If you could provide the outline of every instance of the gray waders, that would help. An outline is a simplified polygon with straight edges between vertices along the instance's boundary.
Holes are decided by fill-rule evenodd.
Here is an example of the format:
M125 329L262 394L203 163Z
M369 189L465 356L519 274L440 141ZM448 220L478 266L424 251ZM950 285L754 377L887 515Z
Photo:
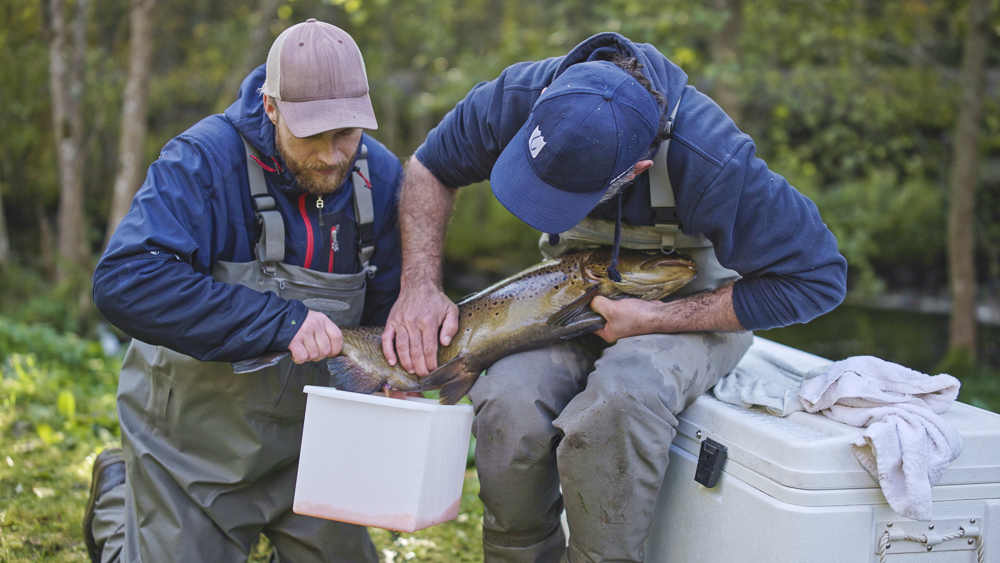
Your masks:
M296 365L287 358L274 367L237 376L229 362L202 362L160 346L133 341L122 364L118 396L118 408L127 473L127 482L103 495L97 504L94 531L104 562L244 562L260 533L264 533L275 547L278 561L307 562L376 562L376 552L365 527L294 514L292 507L306 397L302 386L330 384L324 362ZM257 246L257 261L248 263L219 263L211 275L217 281L275 293L283 298L301 300L311 309L324 312L339 326L358 325L362 312L372 244L361 243L362 272L350 275L329 274L284 264L284 227L267 191L261 169L248 158L248 172L262 234ZM354 173L355 203L359 228L372 223L371 193ZM361 157L357 163L367 177L366 161Z
M668 452L678 424L675 416L732 370L751 344L752 333L653 334L622 339L609 347L595 337L586 337L505 358L490 367L469 393L478 414L472 427L477 438L475 455L484 506L484 555L486 563L556 563L643 562L643 547L668 461ZM718 263L712 244L703 236L684 236L674 215L674 196L666 171L667 141L663 142L650 173L651 202L658 221L656 227L622 227L621 247L681 251L693 257L699 268L698 278L680 294L714 289L740 276ZM585 248L612 245L614 223L587 219L551 243L545 234L539 244L546 258ZM565 508L571 536L568 545L559 521Z

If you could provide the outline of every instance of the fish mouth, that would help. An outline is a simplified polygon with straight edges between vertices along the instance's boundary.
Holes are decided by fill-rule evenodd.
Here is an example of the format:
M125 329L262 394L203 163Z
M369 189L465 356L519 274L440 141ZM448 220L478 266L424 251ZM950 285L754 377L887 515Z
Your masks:
M606 280L619 291L626 295L650 301L660 299L676 291L697 277L697 265L685 256L676 254L669 255L659 253L643 257L635 257L631 260L625 259L619 267L621 281Z
M655 256L641 263L639 270L647 271L660 266L673 267L685 267L692 270L697 271L695 263L681 256L673 256L662 255Z
M663 279L657 279L651 271L661 267L675 269L689 270L696 274L698 269L696 264L684 255L679 253L665 254L660 251L631 251L647 254L647 258L639 262L634 254L628 256L623 251L618 268L620 276L627 277L629 271L641 273L643 279L633 279L632 283L649 284L656 284L670 281L678 277L676 272ZM603 249L592 252L584 262L581 270L585 278L597 282L607 281L607 264L610 260L610 252Z

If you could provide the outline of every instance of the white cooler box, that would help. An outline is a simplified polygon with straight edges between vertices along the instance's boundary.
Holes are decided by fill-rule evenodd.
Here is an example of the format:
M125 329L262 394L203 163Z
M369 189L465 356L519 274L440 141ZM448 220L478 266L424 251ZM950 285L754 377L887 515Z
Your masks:
M888 506L876 480L864 470L851 451L849 443L864 430L833 421L821 415L796 412L784 418L722 402L708 393L679 415L679 432L670 449L670 462L646 545L647 563L845 563L878 562L884 559L877 552L880 541L889 540L883 556L887 563L953 563L1000 562L1000 415L957 402L943 416L962 433L963 451L933 490L933 521L920 523L899 516ZM716 487L709 489L694 481L701 442L708 438L728 447L728 457ZM757 337L754 345L805 371L828 361ZM905 539L905 535L929 538L927 543ZM953 538L961 526L967 535Z

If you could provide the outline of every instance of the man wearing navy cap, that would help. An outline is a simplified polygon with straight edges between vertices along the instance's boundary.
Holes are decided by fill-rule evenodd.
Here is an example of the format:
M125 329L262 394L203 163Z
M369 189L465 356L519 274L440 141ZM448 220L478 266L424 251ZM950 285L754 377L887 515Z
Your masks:
M383 343L387 358L422 376L436 368L435 347L448 344L456 330L457 308L441 293L440 272L444 230L456 187L488 179L498 200L522 220L543 233L540 245L545 256L601 244L612 246L612 267L621 246L689 253L699 265L699 278L668 302L595 298L591 306L608 320L597 334L607 343L596 351L580 339L505 358L490 368L469 393L476 408L476 459L485 509L483 540L486 562L640 562L677 422L675 415L731 371L750 345L752 331L807 321L838 306L845 294L846 263L813 203L755 157L755 145L712 100L687 84L687 74L652 47L609 32L588 39L563 57L512 65L491 82L478 85L444 118L410 160L400 206L403 252L402 292L389 317ZM568 548L558 518L565 507L570 531Z

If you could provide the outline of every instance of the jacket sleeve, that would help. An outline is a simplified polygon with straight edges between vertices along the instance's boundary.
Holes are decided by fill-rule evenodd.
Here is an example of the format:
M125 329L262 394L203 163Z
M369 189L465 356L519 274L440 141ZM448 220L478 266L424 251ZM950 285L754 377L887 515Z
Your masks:
M219 160L203 142L184 134L168 143L152 166L129 211L116 230L94 273L94 301L101 313L113 324L140 341L163 346L205 361L235 361L286 348L307 314L306 306L242 286L217 282L209 275L217 260L248 261L251 257L239 195L227 194L226 185L242 186L240 167L220 167ZM233 240L245 240L238 246Z
M504 70L498 78L478 84L442 120L429 134L416 153L417 159L445 185L455 188L489 179L493 167L502 151L527 120L534 103L551 80L562 58L553 58L542 61L518 63Z
M743 277L735 284L733 297L736 315L746 330L761 330L807 321L831 310L843 301L846 291L846 261L839 253L835 237L823 222L814 203L796 190L781 176L771 171L763 161L755 156L754 143L747 138L715 175L708 176L706 189L679 194L678 209L685 232L702 232L712 241L721 264L740 273Z

